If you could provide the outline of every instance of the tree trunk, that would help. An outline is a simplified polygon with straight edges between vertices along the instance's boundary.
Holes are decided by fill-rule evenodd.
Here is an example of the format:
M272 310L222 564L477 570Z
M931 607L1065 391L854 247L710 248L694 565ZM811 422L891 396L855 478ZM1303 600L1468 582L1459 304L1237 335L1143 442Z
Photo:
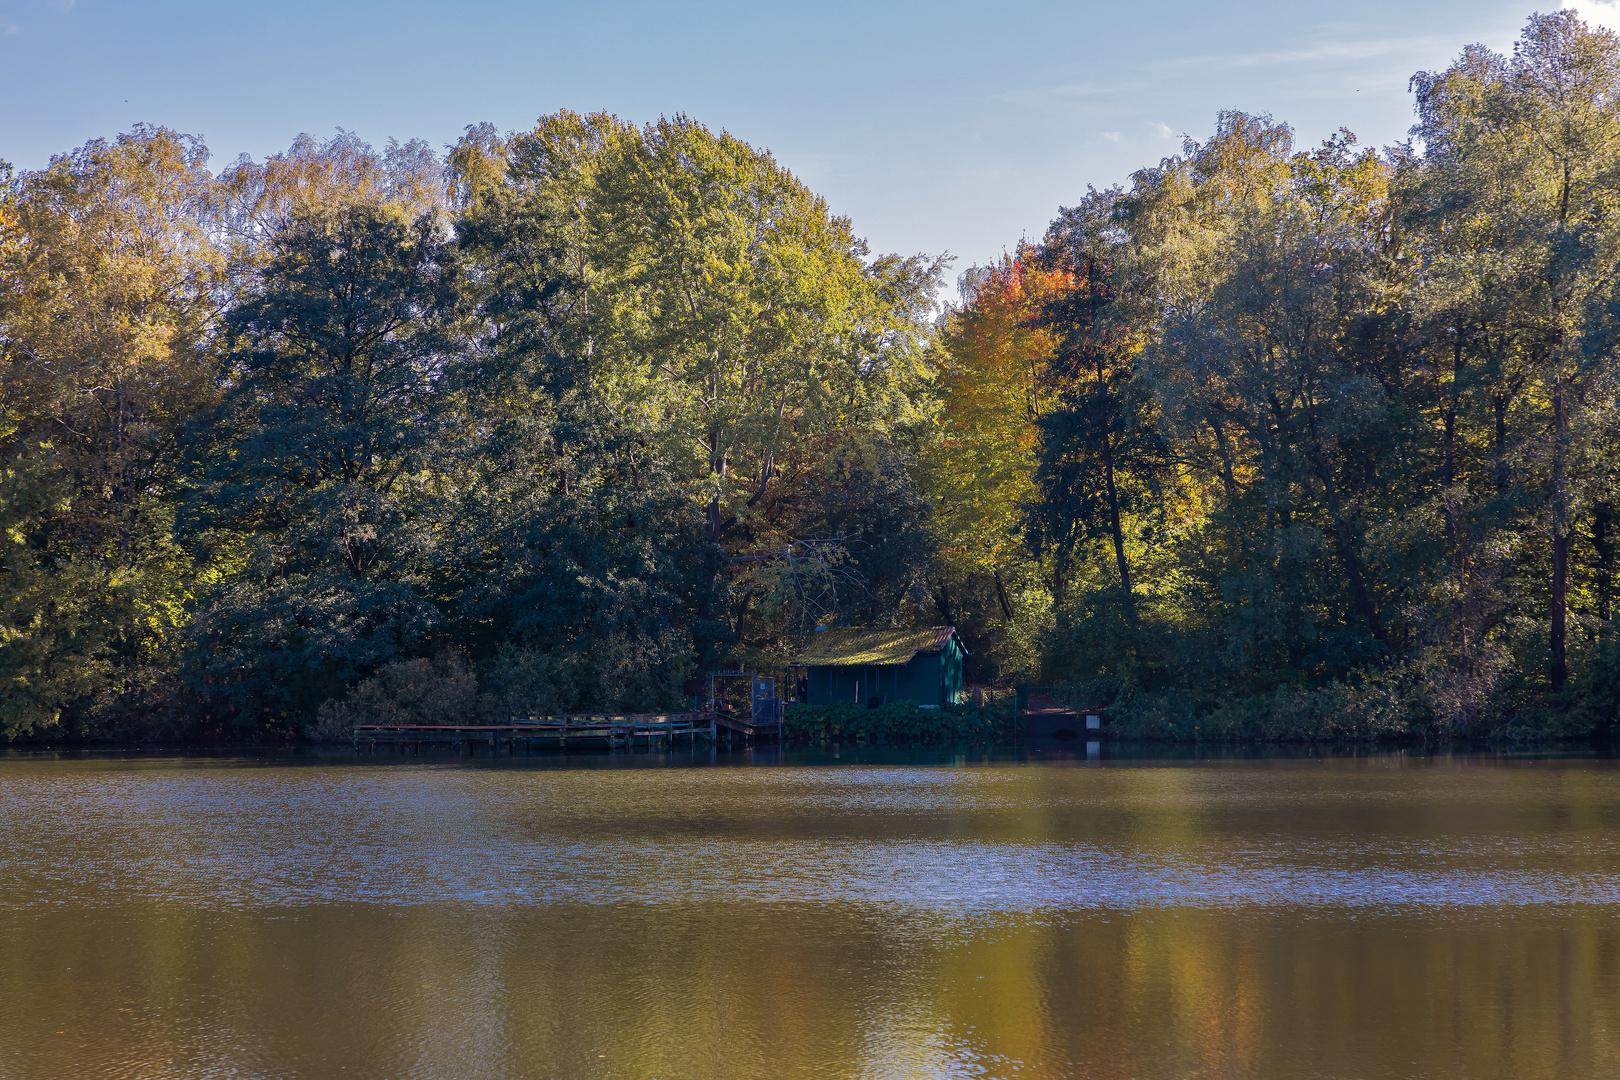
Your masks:
M706 508L706 537L710 542L719 543L724 533L726 526L723 516L720 494L718 490ZM720 433L716 430L711 437L711 474L716 478L718 485L723 486L728 471L729 453L719 450Z
M1109 503L1111 532L1127 619L1134 626L1137 621L1132 584L1125 549L1119 500L1115 483L1112 451L1108 438L1104 436L1103 445L1106 491Z
M709 576L708 587L703 596L699 610L700 621L707 622L713 620L725 624L725 611L715 611L715 598L725 560L721 559ZM726 528L718 491L705 508L705 537L718 546ZM728 461L728 455L718 452L719 432L715 430L710 437L711 468L723 483ZM707 666L718 662L715 640L702 641L694 639L694 645L698 647L700 665Z
M1010 622L1015 617L1001 577L998 569L994 569L992 573L999 605L1002 611L1004 619Z
M1552 551L1553 571L1549 644L1551 657L1550 670L1550 681L1553 692L1561 691L1567 678L1566 646L1567 582L1567 571L1569 536L1555 533L1552 538Z
M1109 506L1111 532L1127 621L1134 627L1137 623L1137 616L1134 604L1134 594L1125 549L1119 500L1115 478L1113 447L1109 432L1109 402L1104 370L1100 358L1097 365L1097 404L1098 438L1104 466L1105 488Z
M1221 478L1229 506L1235 509L1239 496L1238 488L1236 483L1230 441L1224 429L1224 425L1218 420L1213 420L1211 425L1214 432L1221 461Z
M1499 393L1492 396L1495 421L1493 452L1496 488L1498 494L1506 493L1509 483L1509 476L1506 451L1506 412L1508 400L1506 393Z
M1261 474L1266 506L1265 521L1265 532L1269 537L1272 533L1279 517L1274 477L1276 473L1276 457L1269 427L1264 420L1258 420L1250 429L1261 450ZM1271 403L1275 412L1276 402Z
M1316 434L1313 420L1311 425L1312 450L1324 488L1324 495L1333 524L1341 557L1345 564L1355 602L1375 639L1387 646L1388 641L1366 583L1362 564L1349 528L1345 520L1324 451Z
M1459 378L1462 365L1462 344L1460 332L1453 343L1454 354L1451 387L1443 419L1444 424L1443 445L1443 479L1445 514L1446 544L1448 552L1455 566L1459 556L1457 549L1457 509L1450 491L1455 482L1455 448L1456 422L1460 389Z
M1605 622L1611 620L1611 599L1613 584L1614 553L1611 532L1613 521L1613 504L1606 502L1596 504L1593 513L1593 546L1597 556L1596 577L1597 592L1596 603L1598 617Z
M1566 387L1563 378L1555 377L1553 394L1554 446L1552 473L1551 539L1552 557L1551 605L1549 639L1550 665L1550 681L1554 693L1562 690L1567 677L1566 646L1567 614L1567 585L1569 541L1566 471L1566 450L1568 430L1565 402Z
M1054 611L1062 608L1066 602L1069 583L1068 575L1062 569L1054 569L1050 576L1049 587L1052 594Z

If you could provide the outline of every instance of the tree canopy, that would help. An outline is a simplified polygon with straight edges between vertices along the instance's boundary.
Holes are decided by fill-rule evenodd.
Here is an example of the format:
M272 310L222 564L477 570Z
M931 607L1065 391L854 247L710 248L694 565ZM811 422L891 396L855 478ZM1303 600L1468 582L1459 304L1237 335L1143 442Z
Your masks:
M680 114L640 126L606 114L555 113L516 133L478 123L442 155L416 140L375 149L348 132L211 172L200 141L156 126L89 143L36 171L0 170L0 722L10 736L297 735L442 675L438 709L658 708L683 702L703 669L784 666L816 626L956 624L969 646L974 682L1064 684L1140 735L1175 737L1458 736L1610 732L1619 700L1620 642L1613 633L1620 370L1614 362L1620 251L1620 38L1565 12L1531 17L1511 56L1470 45L1446 70L1415 74L1412 141L1372 150L1346 131L1308 148L1277 118L1226 110L1207 139L1059 210L1042 238L960 274L956 300L935 307L948 258L872 254L853 226L765 151Z

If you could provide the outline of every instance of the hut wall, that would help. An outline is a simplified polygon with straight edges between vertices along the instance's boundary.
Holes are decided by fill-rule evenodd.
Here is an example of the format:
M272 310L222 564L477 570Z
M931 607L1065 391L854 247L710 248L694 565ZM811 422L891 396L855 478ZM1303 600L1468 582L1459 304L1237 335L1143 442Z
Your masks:
M912 701L918 704L937 705L942 703L942 654L921 654L904 665L816 666L808 668L809 701L814 704L854 703L866 704L873 696L887 698L888 702ZM957 685L960 686L960 657L957 663Z

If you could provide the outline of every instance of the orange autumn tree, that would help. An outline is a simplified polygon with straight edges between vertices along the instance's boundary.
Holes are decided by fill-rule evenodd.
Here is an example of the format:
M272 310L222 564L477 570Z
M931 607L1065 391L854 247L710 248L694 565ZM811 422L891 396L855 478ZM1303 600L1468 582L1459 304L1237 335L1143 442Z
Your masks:
M936 501L935 516L947 581L957 583L958 599L978 582L994 599L985 615L1005 633L1028 622L1026 604L1050 608L1039 574L1019 536L1020 507L1030 499L1040 452L1039 420L1055 401L1059 387L1050 369L1057 342L1036 320L1046 300L1070 287L1068 270L1043 268L1027 247L992 267L967 273L962 306L948 311L937 348L940 437L928 461L928 487ZM1017 667L1017 642L1009 642L1001 663ZM942 606L951 611L955 606L947 596Z

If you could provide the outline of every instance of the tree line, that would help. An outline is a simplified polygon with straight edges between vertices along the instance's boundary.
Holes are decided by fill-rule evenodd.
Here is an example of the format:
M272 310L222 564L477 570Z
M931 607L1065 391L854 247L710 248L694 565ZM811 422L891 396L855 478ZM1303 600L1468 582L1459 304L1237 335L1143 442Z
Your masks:
M1062 211L1042 240L971 279L942 342L948 356L942 470L959 477L950 560L964 579L989 577L995 594L977 605L1003 615L1002 649L1025 652L1042 679L1073 684L1093 699L1124 698L1119 712L1137 732L1190 735L1573 734L1611 729L1620 654L1610 627L1614 607L1620 220L1620 42L1566 12L1531 18L1510 57L1473 45L1445 70L1414 75L1414 141L1378 152L1358 148L1348 131L1306 150L1270 117L1223 112L1210 139ZM984 386L980 372L1027 373L1014 396ZM983 413L999 418L993 444L974 434ZM963 469L978 459L1034 467ZM1006 501L1023 508L1016 520L995 512Z
M1141 735L1208 738L1591 733L1609 730L1620 691L1620 648L1614 637L1617 375L1620 40L1567 12L1531 18L1511 57L1471 46L1447 70L1414 76L1418 121L1408 144L1367 151L1347 132L1306 150L1271 117L1223 112L1211 137L1061 211L1040 241L960 276L957 302L935 309L946 258L873 255L851 225L763 151L681 116L638 127L608 115L551 114L523 133L476 124L442 156L418 141L374 149L348 133L212 172L201 141L156 126L93 142L0 185L0 723L12 737L240 737L335 732L372 710L445 714L675 707L706 667L782 665L815 626L953 624L964 632L978 682L1063 684Z
M890 615L926 541L906 456L929 422L927 349L938 260L871 256L849 225L765 153L681 116L638 128L609 116L559 113L511 136L477 124L442 158L418 141L376 151L348 133L211 173L200 141L146 126L5 179L0 270L3 336L0 618L0 715L9 734L298 734L367 679L464 689L476 668L472 709L654 708L679 704L693 673L778 643L801 613L855 620Z

